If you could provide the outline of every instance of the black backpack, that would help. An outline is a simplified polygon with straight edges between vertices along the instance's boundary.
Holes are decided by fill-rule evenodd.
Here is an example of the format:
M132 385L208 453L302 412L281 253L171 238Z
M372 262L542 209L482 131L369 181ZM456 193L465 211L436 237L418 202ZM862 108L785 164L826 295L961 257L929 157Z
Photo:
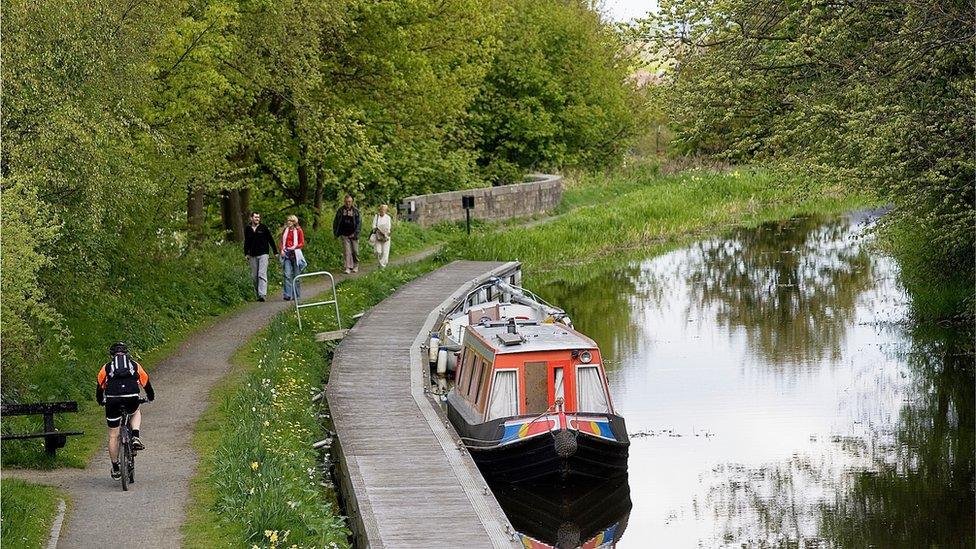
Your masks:
M136 363L132 360L128 354L117 354L105 366L107 380L106 395L118 397L131 396L139 396L139 377Z

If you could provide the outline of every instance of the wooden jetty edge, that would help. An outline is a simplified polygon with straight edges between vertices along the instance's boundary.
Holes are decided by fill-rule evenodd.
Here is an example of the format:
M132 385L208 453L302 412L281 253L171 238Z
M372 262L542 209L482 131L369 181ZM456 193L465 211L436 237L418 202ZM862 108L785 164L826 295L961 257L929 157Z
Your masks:
M468 453L457 442L457 435L427 393L426 360L420 349L445 309L463 297L477 282L518 269L518 263L456 261L409 283L366 313L350 331L335 352L326 394L337 434L337 442L333 447L340 486L357 548L429 547L517 547L514 531Z

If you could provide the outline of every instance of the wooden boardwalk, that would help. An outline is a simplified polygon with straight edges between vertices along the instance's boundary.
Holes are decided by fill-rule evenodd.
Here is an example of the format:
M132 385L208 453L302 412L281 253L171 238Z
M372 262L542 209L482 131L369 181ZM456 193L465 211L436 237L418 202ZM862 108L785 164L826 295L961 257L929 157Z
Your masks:
M337 350L332 365L327 395L339 442L334 448L342 492L358 547L461 547L468 549L487 547L517 547L511 526L469 455L457 445L457 436L435 403L425 393L427 363L420 350L443 309L467 292L475 279L481 280L513 268L515 263L455 262L410 283L369 311L350 331Z

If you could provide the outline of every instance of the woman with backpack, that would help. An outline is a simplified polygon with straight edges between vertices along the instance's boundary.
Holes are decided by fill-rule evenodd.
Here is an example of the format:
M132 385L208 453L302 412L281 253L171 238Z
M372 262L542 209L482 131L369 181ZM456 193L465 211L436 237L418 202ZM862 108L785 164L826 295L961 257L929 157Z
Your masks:
M378 214L375 214L372 223L372 231L369 240L373 247L378 261L381 268L385 268L388 263L391 240L390 240L392 229L392 218L388 214L388 206L384 204L379 207Z
M286 225L282 233L281 250L280 258L284 275L283 297L285 301L300 298L300 284L296 283L295 279L307 265L303 255L304 235L297 216L289 215L286 219Z

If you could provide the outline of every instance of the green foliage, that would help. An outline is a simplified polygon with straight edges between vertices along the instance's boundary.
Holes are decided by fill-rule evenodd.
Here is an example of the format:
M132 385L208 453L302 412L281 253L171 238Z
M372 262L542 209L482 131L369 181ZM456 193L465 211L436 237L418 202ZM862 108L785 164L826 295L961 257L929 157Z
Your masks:
M36 485L14 479L3 479L0 483L0 505L2 512L0 531L0 543L3 547L21 549L39 549L47 546L51 526L58 507L58 502L61 498L57 489L51 487Z
M863 0L828 6L817 2L672 0L661 4L661 12L643 24L643 40L666 54L671 71L665 95L676 134L675 141L680 151L710 153L741 161L768 160L790 171L810 171L857 188L868 187L896 208L886 220L904 238L907 231L924 252L912 262L926 265L917 275L933 284L974 287L974 235L976 231L973 144L974 61L971 3L922 0L917 2L881 3ZM958 301L940 310L949 315L972 315L972 307Z
M505 117L498 104L473 116L475 100L520 62L533 59L534 82L550 77L558 84L560 132L541 145L557 154L537 150L551 167L615 157L620 149L605 130L627 126L620 98L627 94L614 60L617 44L609 30L581 5L557 3L562 47L544 44L545 29L526 26L518 13L537 26L547 24L543 10L522 0L342 0L337 2L241 0L182 0L175 2L41 1L2 0L6 32L1 46L4 75L2 132L3 268L2 277L3 398L84 398L106 340L127 338L141 351L157 348L187 327L242 301L247 292L240 255L217 245L239 225L240 211L256 207L274 227L286 213L298 213L307 223L314 266L335 266L340 251L328 231L333 206L343 193L395 206L399 196L482 185L480 138L487 116ZM397 245L421 247L429 239L405 226ZM533 88L521 90L516 102L533 101Z
M477 99L471 108L472 124L476 130L480 164L489 180L505 182L517 181L526 170L558 170L568 166L601 167L617 164L635 131L638 96L626 83L627 68L622 59L622 44L619 37L584 2L555 0L511 0L502 3L504 7L499 46Z
M2 305L3 321L0 325L0 338L4 342L0 351L4 365L11 364L10 368L4 368L3 375L23 378L26 364L14 359L30 355L38 341L47 341L47 347L57 350L66 338L61 316L45 299L44 291L39 282L40 269L51 265L53 259L42 252L56 239L57 229L47 208L36 197L36 190L22 183L14 183L2 189L3 208L1 212L3 229L0 235L0 246L3 250L3 275L0 279L0 293L3 297Z

